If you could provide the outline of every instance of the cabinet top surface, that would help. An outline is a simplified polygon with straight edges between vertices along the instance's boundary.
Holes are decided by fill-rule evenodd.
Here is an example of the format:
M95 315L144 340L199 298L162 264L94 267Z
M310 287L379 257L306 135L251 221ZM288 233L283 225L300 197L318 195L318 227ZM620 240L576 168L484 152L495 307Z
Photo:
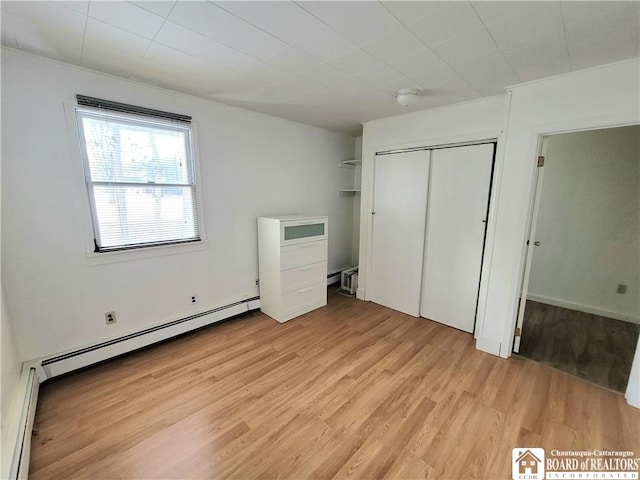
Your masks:
M260 217L258 218L274 219L272 220L285 221L307 220L309 219L327 219L327 216L317 215L308 215L293 214L289 215L268 216Z

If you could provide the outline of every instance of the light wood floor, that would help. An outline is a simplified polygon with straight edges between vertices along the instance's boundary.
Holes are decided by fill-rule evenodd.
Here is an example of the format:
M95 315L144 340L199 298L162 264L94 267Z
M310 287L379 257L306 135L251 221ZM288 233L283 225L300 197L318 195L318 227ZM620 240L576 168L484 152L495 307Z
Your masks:
M640 411L628 406L622 396L540 364L518 358L505 360L475 350L472 336L424 319L418 319L369 303L332 294L327 307L281 325L258 312L42 385L29 471L32 479L109 478L400 478L511 478L511 448L640 450Z
M527 300L520 351L521 356L537 361L619 392L625 392L640 331L640 325Z

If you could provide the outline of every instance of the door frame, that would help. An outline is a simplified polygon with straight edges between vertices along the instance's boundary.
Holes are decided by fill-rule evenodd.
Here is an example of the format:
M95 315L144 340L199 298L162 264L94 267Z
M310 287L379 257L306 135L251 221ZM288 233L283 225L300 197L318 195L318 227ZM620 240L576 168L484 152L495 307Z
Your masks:
M551 124L533 129L531 133L532 142L535 138L535 146L536 157L544 154L545 138L561 134L591 131L627 126L640 125L637 119L629 120L627 115L619 115L621 116L604 117ZM531 184L531 196L529 208L527 214L529 220L521 257L520 282L517 289L516 307L511 322L508 322L507 329L503 338L508 348L505 359L512 355L515 339L515 329L517 325L519 311L518 298L522 298L523 292L523 285L527 255L528 251L526 241L530 237L531 229L531 221L533 221L533 212L536 195L537 174L533 174ZM625 395L627 402L636 408L640 408L640 383L633 384L630 376ZM639 338L632 365L640 365L640 338ZM533 168L538 168L532 160Z
M445 148L449 148L487 143L495 143L489 199L480 281L473 337L479 341L483 331L489 282L491 258L493 253L495 234L495 221L497 214L499 189L502 173L503 162L498 160L504 158L505 138L505 131L501 130L498 134L488 133L458 137L450 137L398 144L386 145L379 145L372 148L368 157L363 151L363 176L367 167L372 169L367 181L371 192L368 204L361 202L361 222L364 215L372 216L375 195L374 188L375 182L373 173L376 155L384 154L390 154L416 150ZM372 271L371 267L373 260L372 242L373 234L373 222L369 220L367 232L366 264L365 277L366 287L358 290L357 298L366 301L371 301ZM497 350L495 355L500 354Z
M524 319L533 255L535 243L535 237L539 210L541 199L544 176L544 162L543 165L536 164L536 173L534 176L534 187L532 193L532 207L529 215L527 233L527 240L525 246L525 261L523 273L520 282L520 291L518 308L516 320L516 326L514 330L514 337L512 349L513 353L518 353L520 345ZM538 159L546 156L549 135L541 136L540 153Z

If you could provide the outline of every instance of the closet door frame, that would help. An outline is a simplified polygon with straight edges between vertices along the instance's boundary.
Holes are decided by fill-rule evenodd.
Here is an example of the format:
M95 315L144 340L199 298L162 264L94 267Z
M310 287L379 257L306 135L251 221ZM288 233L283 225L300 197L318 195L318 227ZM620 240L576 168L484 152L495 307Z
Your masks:
M491 143L496 144L489 198L489 208L485 234L484 251L482 260L481 277L474 335L478 342L482 342L481 349L498 355L498 345L483 340L484 319L488 290L490 260L493 253L495 234L495 219L497 207L496 186L500 181L503 164L496 161L504 154L504 131L494 136L489 135L472 138L448 138L446 142L418 142L375 147L371 149L367 155L368 160L363 162L363 176L366 172L368 177L367 183L371 193L367 202L362 205L361 215L372 219L374 192L373 167L376 156L420 150L430 150ZM366 245L361 243L361 251L365 251L366 259L362 264L367 268L363 273L366 283L362 290L358 292L358 298L367 301L371 301L371 289L373 273L371 267L373 263L372 241L373 235L373 223L370 219L366 228L368 232L368 239ZM366 230L361 229L361 233Z

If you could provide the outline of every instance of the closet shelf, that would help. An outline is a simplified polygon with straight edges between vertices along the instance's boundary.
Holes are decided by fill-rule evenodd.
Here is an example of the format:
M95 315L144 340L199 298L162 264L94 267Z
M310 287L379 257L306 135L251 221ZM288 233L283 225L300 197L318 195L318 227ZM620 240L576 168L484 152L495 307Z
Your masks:
M345 160L339 163L340 168L341 167L355 167L356 165L360 165L362 162L362 158L358 159Z

